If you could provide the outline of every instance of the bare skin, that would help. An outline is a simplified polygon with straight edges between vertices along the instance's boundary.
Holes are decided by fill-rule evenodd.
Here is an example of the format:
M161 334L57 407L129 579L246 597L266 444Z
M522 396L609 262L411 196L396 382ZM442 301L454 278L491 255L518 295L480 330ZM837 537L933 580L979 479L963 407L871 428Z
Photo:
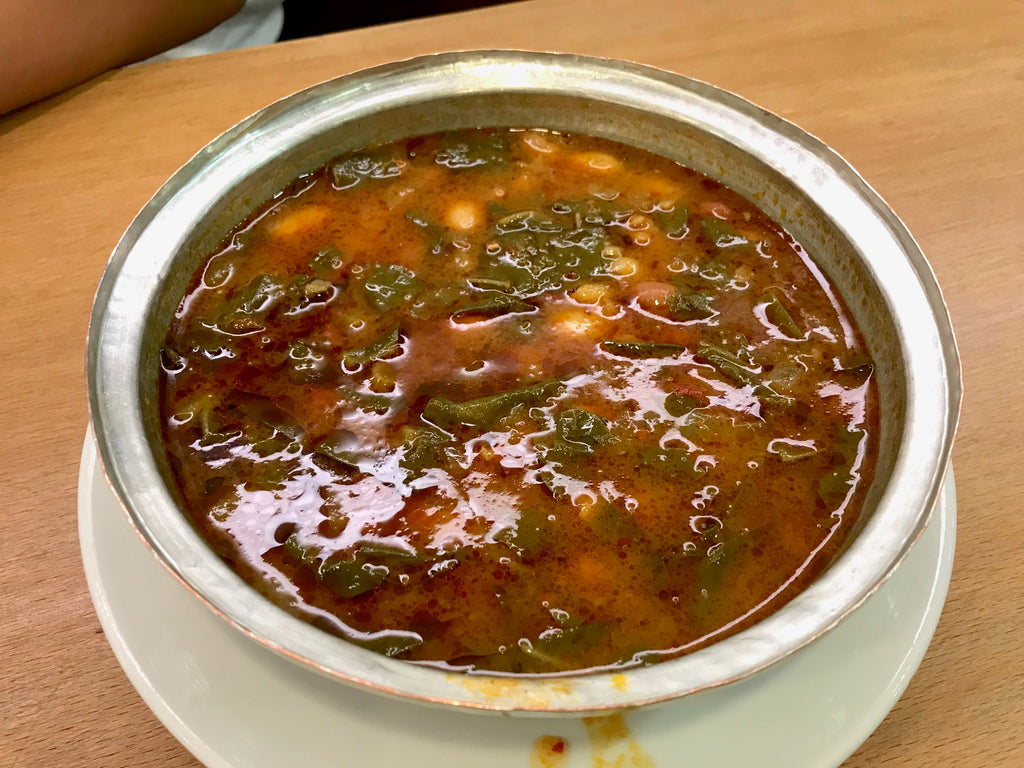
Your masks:
M245 4L243 0L66 0L9 0L0 4L0 73L0 114L7 112L72 87L100 73L152 56L198 36L235 14Z

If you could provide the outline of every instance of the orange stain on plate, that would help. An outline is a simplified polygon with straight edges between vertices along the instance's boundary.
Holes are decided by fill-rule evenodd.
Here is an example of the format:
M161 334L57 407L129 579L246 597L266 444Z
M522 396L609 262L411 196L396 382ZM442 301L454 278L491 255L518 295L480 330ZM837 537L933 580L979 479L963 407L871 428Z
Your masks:
M569 752L569 744L565 738L557 736L545 735L537 739L534 743L530 759L530 768L559 768L567 764Z
M569 681L550 680L543 692L532 691L521 685L518 679L503 677L477 677L462 675L452 675L449 679L456 680L467 690L491 699L510 697L518 698L521 704L526 704L539 709L552 705L555 699L570 697L574 694L574 688Z
M623 715L617 714L601 717L583 718L590 744L593 768L657 768L651 757L645 753L626 725Z

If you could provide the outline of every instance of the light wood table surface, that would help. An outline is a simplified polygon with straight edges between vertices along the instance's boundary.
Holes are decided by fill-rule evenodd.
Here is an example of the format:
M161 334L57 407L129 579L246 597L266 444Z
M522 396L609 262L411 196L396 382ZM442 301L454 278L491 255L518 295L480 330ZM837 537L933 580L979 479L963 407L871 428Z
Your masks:
M0 120L0 670L0 765L27 767L197 766L195 759L157 722L118 666L93 611L82 569L76 530L76 483L79 457L87 424L84 355L88 310L105 261L130 220L168 176L209 140L253 111L307 85L374 64L440 50L493 47L559 50L635 60L701 79L732 90L804 127L843 154L901 215L926 252L944 289L961 348L966 395L954 460L958 494L958 543L948 602L923 664L891 714L845 765L849 768L872 766L1013 767L1024 763L1024 259L1024 3L893 0L847 0L832 3L726 0L708 3L643 0L539 0L182 61L128 68Z

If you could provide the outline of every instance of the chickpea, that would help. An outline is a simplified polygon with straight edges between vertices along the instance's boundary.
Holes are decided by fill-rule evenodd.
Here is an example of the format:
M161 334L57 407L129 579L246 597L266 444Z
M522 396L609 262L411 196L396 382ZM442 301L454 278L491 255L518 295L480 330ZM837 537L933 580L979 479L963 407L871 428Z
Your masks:
M609 285L602 283L584 283L570 294L575 301L581 304L599 304L608 298L611 289Z
M500 456L490 444L485 442L481 442L477 444L477 456L483 460L488 462L500 459Z
M598 506L597 499L592 496L588 493L582 493L571 500L576 509L580 518L588 522L592 520L598 510Z
M369 387L373 392L380 393L391 392L395 389L396 383L396 377L394 367L385 361L376 361L372 364L370 374Z
M450 228L462 231L469 231L479 228L486 219L482 204L475 201L464 200L455 203L448 208L444 215L444 224Z
M652 222L650 218L642 214L636 213L631 216L627 221L627 226L632 230L645 230L649 228Z
M277 215L271 228L273 235L280 237L291 237L303 234L304 232L324 226L332 215L331 209L322 205L304 205L293 210L282 212Z
M584 152L575 154L571 158L572 162L582 168L603 173L614 171L622 167L620 161L611 155L601 152Z
M637 274L639 270L639 264L637 260L630 257L622 256L613 259L608 268L610 274L620 277L627 277Z
M556 146L550 139L542 133L536 132L528 132L523 135L523 143L531 149L539 153L548 154L555 152Z
M592 314L581 308L570 308L556 312L551 320L551 327L557 335L575 337L590 337L595 338L601 335L607 325L607 321L602 317Z
M658 281L644 281L633 287L632 292L637 304L643 309L649 311L656 311L667 305L670 298L675 291L675 287L669 283Z

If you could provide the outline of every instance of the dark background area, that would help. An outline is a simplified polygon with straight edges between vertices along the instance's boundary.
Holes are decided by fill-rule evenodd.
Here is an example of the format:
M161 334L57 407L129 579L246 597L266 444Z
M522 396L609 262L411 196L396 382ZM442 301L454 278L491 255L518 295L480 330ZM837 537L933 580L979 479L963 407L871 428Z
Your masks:
M339 0L285 0L283 5L285 14L284 25L280 39L286 40L329 33L349 29L500 4L510 0L388 0L384 2L369 1L356 3Z

